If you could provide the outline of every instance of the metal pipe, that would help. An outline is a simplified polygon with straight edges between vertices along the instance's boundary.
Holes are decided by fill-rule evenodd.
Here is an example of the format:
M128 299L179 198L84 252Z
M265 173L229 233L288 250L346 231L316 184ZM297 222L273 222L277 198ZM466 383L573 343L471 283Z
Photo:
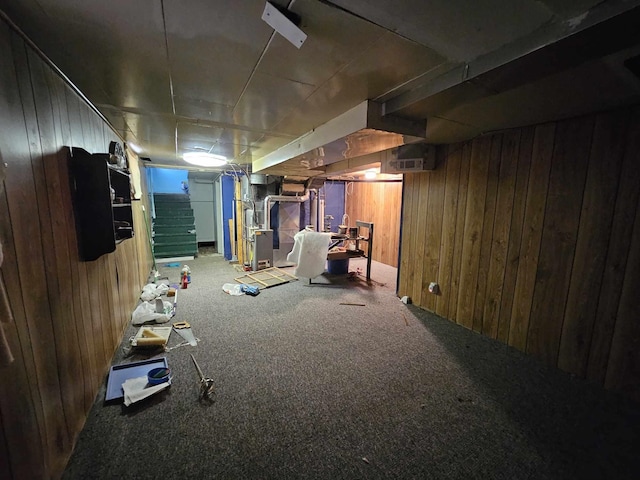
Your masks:
M264 207L265 229L268 230L270 229L270 205L272 201L289 202L294 202L301 203L309 199L309 194L308 191L305 195L301 196L272 195L268 195L264 200Z
M311 198L310 205L310 209L309 216L310 222L314 227L316 231L321 231L320 228L318 218L318 192L314 189L310 189L309 192L314 194Z

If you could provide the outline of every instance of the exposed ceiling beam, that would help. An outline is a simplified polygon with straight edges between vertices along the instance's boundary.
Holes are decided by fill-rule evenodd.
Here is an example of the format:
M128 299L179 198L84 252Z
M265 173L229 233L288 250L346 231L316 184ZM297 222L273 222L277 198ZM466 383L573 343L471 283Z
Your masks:
M346 159L327 166L325 170L325 175L333 175L358 171L380 166L382 159L386 158L386 151L381 151L357 157Z
M364 101L341 115L303 135L292 142L253 162L252 171L258 172L281 163L295 157L306 153L364 129L372 129L425 138L426 134L426 120L414 121L391 115L382 116L382 105L372 101Z
M418 78L411 82L416 85L413 89L383 102L384 115L396 113L421 101L469 81L484 87L478 90L478 95L496 93L528 83L592 59L630 46L639 41L640 1L613 0L599 4L587 12L568 21L550 23L532 33L488 54L483 55L468 63L458 64L445 73L434 78L431 73L422 79Z

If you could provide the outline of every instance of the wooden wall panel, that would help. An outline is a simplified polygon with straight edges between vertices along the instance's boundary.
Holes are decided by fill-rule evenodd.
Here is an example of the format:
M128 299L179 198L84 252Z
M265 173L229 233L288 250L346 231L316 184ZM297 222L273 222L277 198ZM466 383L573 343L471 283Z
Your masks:
M428 201L423 207L426 212L426 228L425 235L422 240L424 247L422 282L422 304L431 311L435 311L437 295L428 291L429 283L438 281L441 250L442 227L444 207L444 197L446 178L446 169L442 167L433 171L421 174L423 178L428 179L430 192ZM441 150L437 154L437 164L444 165L445 152Z
M519 257L519 265L514 290L514 296L509 333L508 343L516 348L524 351L526 346L536 274L547 196L548 185L552 154L555 137L555 124L547 124L536 127L534 137L531 164L525 202L524 222Z
M556 364L564 313L573 261L588 162L590 141L593 131L593 117L584 117L577 120L560 122L557 127L549 183L544 223L536 276L527 341L527 352L532 354L551 364Z
M390 266L397 267L400 241L400 227L402 188L402 182L353 182L348 184L345 206L345 211L349 217L350 226L355 226L356 220L374 223L374 237L372 259ZM367 236L366 230L363 234Z
M61 451L70 449L69 434L62 410L63 403L59 375L56 366L56 349L48 287L52 281L42 273L56 271L50 262L51 257L45 250L53 241L49 222L31 220L40 218L40 213L49 212L43 189L45 183L42 167L42 154L39 129L25 44L17 35L12 35L12 46L14 53L14 62L27 137L27 144L23 156L14 163L16 170L9 168L8 180L16 180L15 185L6 185L12 225L18 262L17 277L22 294L35 368L34 375L39 393L36 408L43 410L41 427L43 443L46 447L45 462L51 468L60 470L64 464L64 457L60 456Z
M48 161L57 172L57 177L51 176L49 181L58 183L58 193L61 205L58 209L57 221L62 222L65 235L59 234L65 243L60 247L67 250L69 269L62 273L65 296L72 297L67 302L67 318L73 321L70 332L75 338L79 352L73 356L81 373L75 379L75 386L78 395L82 395L82 408L78 406L80 415L84 421L84 413L92 405L99 382L99 372L96 366L95 357L89 353L84 319L89 307L87 300L84 264L76 261L79 256L76 238L74 234L75 222L72 209L66 207L71 204L71 191L67 166L68 145L74 145L73 136L78 142L82 142L82 134L77 132L80 128L79 119L72 120L79 109L72 106L78 104L77 97L71 94L69 87L61 82L57 75L49 70L49 86L54 117L54 125L59 136L55 157ZM71 111L68 104L68 99L73 99Z
M15 359L13 363L0 369L0 384L12 387L0 389L0 425L3 440L0 444L0 465L10 478L58 478L62 472L110 364L113 353L119 344L142 286L146 281L152 262L144 225L140 223L142 201L135 206L134 227L141 238L120 243L115 252L92 262L83 262L79 260L70 190L67 153L70 146L78 146L94 152L106 152L110 141L119 139L96 113L37 55L27 47L21 37L0 21L0 153L8 168L5 190L0 196L0 235L5 256L1 272L15 321L2 326ZM116 274L116 264L125 265L125 275ZM131 168L139 168L134 158Z
M490 266L493 228L495 217L495 211L498 186L502 140L502 135L496 135L491 138L491 145L485 195L484 210L481 232L480 251L480 256L478 262L478 266L477 281L475 291L475 298L473 306L473 330L480 332L482 329L483 321L482 316L484 311L484 307L486 295L487 281Z
M640 195L640 154L640 109L636 108L631 117L625 144L625 152L610 233L610 237L599 298L587 367L587 378L600 383L604 382L606 374L612 338L616 322L622 286L628 263L627 259L632 237L632 232L634 224L634 211Z
M405 263L405 270L407 273L407 280L405 284L405 289L402 294L412 297L414 288L416 271L418 268L415 261L415 255L417 255L416 244L416 240L418 237L418 221L420 198L420 176L416 174L409 174L404 176L405 187L407 190L407 196L402 200L406 210L412 219L411 223L403 222L404 233L403 234L403 244L405 247L402 251L403 262Z
M639 388L640 382L640 323L637 318L640 310L640 296L638 292L640 288L640 243L640 205L636 205L636 211L631 246L627 262L629 268L625 268L625 275L623 281L618 314L611 346L611 351L606 374L605 385L640 400Z
M519 144L520 138L520 131L516 130L503 135L503 147L500 154L500 160L495 207L494 224L490 246L489 266L487 276L484 307L484 311L479 316L482 321L482 333L493 338L497 338L503 284L505 275L509 235L511 227Z
M30 339L26 320L27 315L21 291L18 275L17 247L15 242L23 242L23 238L14 239L11 216L21 213L9 203L20 193L7 183L5 187L6 209L2 214L4 254L3 276L13 311L14 323L11 327L6 324L2 326L9 339L9 344L17 361L21 361L20 368L6 368L0 369L4 385L13 384L18 390L22 397L17 399L5 395L1 403L3 410L12 414L5 417L5 434L9 445L11 470L27 476L42 472L47 461L44 457L46 443L43 436L35 437L32 445L26 445L24 456L20 453L20 445L12 445L9 439L20 435L21 430L19 414L26 414L26 427L30 431L40 432L44 422L39 391L28 380L36 371L36 363L29 343ZM7 29L3 34L3 49L8 55L0 55L0 61L4 61L0 69L3 98L2 111L6 113L0 121L0 135L3 161L12 158L17 158L16 169L17 174L24 172L24 165L29 163L28 141L24 121L16 124L11 121L11 116L23 116L12 48L12 36ZM31 466L24 463L31 454L35 454ZM27 404L20 405L25 399ZM17 386L14 382L21 382Z
M412 279L412 274L411 270L412 266L411 259L413 252L410 242L412 235L414 220L413 203L409 200L415 196L415 191L413 179L416 177L412 175L405 175L403 185L402 220L401 236L400 261L399 269L403 274L398 280L397 292L400 297L408 296L410 291Z
M412 260L415 264L414 268L413 283L413 287L411 291L410 297L420 302L424 290L423 285L424 271L425 241L427 226L427 216L426 207L428 206L429 196L430 175L422 174L415 174L415 181L418 188L418 194L413 199L413 209L419 213L416 218L416 229L411 240L414 253Z
M516 280L520 264L520 249L524 226L525 210L533 145L535 128L525 128L519 138L516 180L511 215L507 253L503 283L501 289L498 326L497 339L504 343L508 343L509 339L511 323L511 317L516 284ZM496 218L499 224L501 218L506 218L501 215Z
M61 417L66 423L68 432L78 431L84 423L83 406L83 388L78 388L77 379L82 377L81 366L75 359L79 358L80 352L74 323L75 317L66 314L67 306L71 304L72 292L65 279L70 277L70 259L67 247L67 238L69 230L62 215L45 217L41 223L50 234L42 237L43 248L45 255L46 271L57 271L59 275L47 275L48 291L53 293L49 298L53 318L62 319L53 323L55 351L59 366L59 379L62 401ZM49 75L51 72L32 51L28 55L40 143L39 148L36 153L35 163L43 169L38 171L37 182L38 201L40 205L40 211L64 211L65 207L61 194L59 165L56 158L63 145L55 121ZM69 445L60 445L64 450Z
M92 332L92 318L89 291L90 287L87 278L87 262L75 262L72 266L72 283L75 294L75 304L79 303L80 309L76 318L80 320L77 324L81 345L85 345L87 356L82 358L85 369L85 382L89 383L92 392L98 387L101 371L95 344L96 340ZM82 103L79 97L69 88L64 89L70 128L70 145L74 146L82 144L83 140L82 121L80 113ZM69 248L73 258L79 258L79 252L76 237L71 235L69 241ZM72 209L68 209L67 218L69 226L75 225L75 218ZM61 158L61 168L66 168L66 151L65 158ZM90 404L93 400L90 396L84 400ZM67 201L72 205L70 192Z
M439 150L444 153L443 166L446 172L445 177L445 190L443 196L443 206L441 232L442 232L440 250L440 257L438 269L439 273L438 277L443 285L450 285L452 280L451 277L455 243L455 228L457 217L459 182L461 162L461 150L452 145ZM435 313L446 318L449 314L449 299L450 291L447 290L436 297Z
M609 233L612 221L620 173L624 152L628 120L626 114L607 113L597 116L591 146L587 178L582 203L576 248L564 315L558 363L561 369L585 377L591 337L598 304L598 295L593 294L600 291L609 241Z
M460 283L460 276L462 260L462 252L465 235L465 226L467 195L470 169L471 147L470 142L456 148L462 148L462 153L458 205L458 211L456 217L456 224L453 261L452 265L451 282L450 286L441 282L441 292L450 292L449 305L449 318L455 322L460 323L457 307Z
M640 400L640 325L637 321L640 253L639 203L640 199L640 106L525 128L477 138L463 144L438 147L444 161L439 172L422 173L429 181L407 176L404 195L402 259L399 276L403 291L412 292L415 304L540 358L548 364L593 380ZM442 292L435 302L423 290L435 270ZM417 244L414 239L424 216L428 247ZM415 258L423 262L421 276L415 274ZM436 211L442 211L441 227L437 227Z
M69 255L70 267L68 276L66 277L67 289L71 294L71 301L68 305L68 315L74 320L75 334L78 342L79 356L75 358L81 369L81 374L76 379L76 388L82 388L82 393L84 412L91 407L99 384L99 372L96 365L96 360L88 342L89 334L85 318L85 311L89 310L87 298L84 293L87 287L86 282L82 284L81 275L84 271L79 268L83 263L75 261L79 256L77 241L74 235L66 234L66 244ZM64 205L71 205L71 189L67 167L67 151L63 148L58 154L56 158L59 180L61 198ZM62 215L67 232L72 232L75 227L74 221L73 210L65 208ZM66 105L66 101L60 105Z
M491 151L491 137L476 138L472 143L471 158L469 174L469 180L466 203L464 232L461 258L460 283L457 301L457 322L472 330L474 322L474 312L481 252L483 227Z
M11 366L0 368L0 383L3 387L0 397L0 406L3 436L7 443L7 472L11 472L11 478L41 478L45 470L46 461L44 457L46 450L41 433L40 426L44 420L38 397L39 393L31 380L35 371L24 309L21 299L19 286L12 275L8 275L3 272L15 272L17 268L14 240L12 236L7 196L3 194L0 198L0 236L3 244L4 262L0 271L10 299L14 322L0 325L3 329L15 361ZM10 149L4 149L3 156L11 153ZM26 435L30 441L21 440ZM4 122L0 122L0 126L4 127ZM9 384L11 388L3 388ZM4 139L0 132L0 139Z

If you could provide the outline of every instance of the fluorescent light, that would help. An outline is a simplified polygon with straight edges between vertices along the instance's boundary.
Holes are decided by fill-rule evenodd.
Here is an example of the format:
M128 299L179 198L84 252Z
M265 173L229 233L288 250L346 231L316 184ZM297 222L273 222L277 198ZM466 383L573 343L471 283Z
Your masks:
M188 152L183 154L183 158L186 162L197 166L210 167L217 167L222 166L227 164L227 158L221 155L213 154L205 152Z
M127 142L126 144L135 154L140 155L142 152L143 151L141 147L136 144L132 142Z

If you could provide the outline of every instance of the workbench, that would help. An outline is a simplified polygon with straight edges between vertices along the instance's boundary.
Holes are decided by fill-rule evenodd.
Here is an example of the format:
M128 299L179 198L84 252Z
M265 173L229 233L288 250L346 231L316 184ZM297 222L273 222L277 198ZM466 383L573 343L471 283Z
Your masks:
M367 281L371 281L371 264L374 228L373 223L358 220L356 223L359 235L355 237L348 236L350 235L331 232L331 242L329 247L329 251L327 255L327 260L331 261L365 257L367 259L366 276ZM354 249L346 248L342 250L332 252L331 249L341 245L347 245L351 244L355 246ZM360 228L364 228L368 229L368 237L360 235ZM366 251L360 248L361 242L366 242L367 246Z

